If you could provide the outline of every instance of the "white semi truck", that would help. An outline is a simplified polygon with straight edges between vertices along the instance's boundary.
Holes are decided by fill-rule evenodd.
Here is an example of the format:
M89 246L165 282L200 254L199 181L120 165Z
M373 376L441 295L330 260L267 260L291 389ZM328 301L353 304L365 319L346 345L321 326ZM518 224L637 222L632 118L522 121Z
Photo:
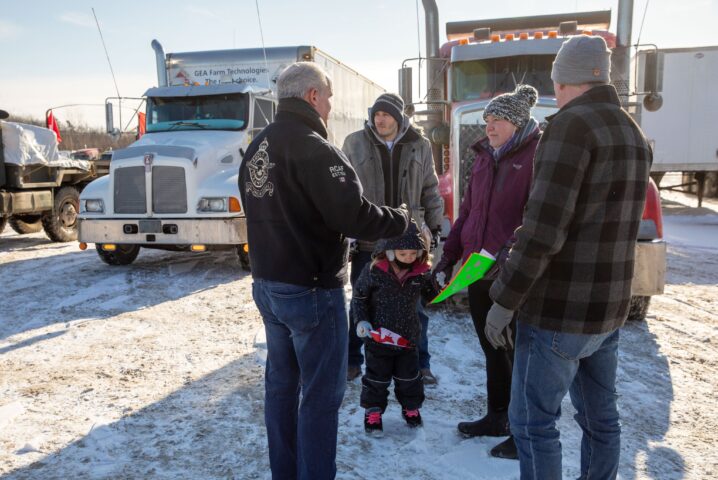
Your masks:
M246 223L238 188L238 171L244 152L255 134L273 120L276 107L275 89L277 77L286 66L297 61L314 61L326 69L333 81L333 106L328 125L330 141L340 146L348 133L362 128L369 107L384 89L315 47L303 46L176 53L165 54L156 39L152 44L156 54L159 85L146 91L146 133L129 147L113 152L109 175L89 184L80 197L79 237L81 249L93 242L101 259L111 265L132 264L142 247L184 251L200 251L231 248L237 250L242 268L249 269ZM113 131L112 108L108 102L108 131Z

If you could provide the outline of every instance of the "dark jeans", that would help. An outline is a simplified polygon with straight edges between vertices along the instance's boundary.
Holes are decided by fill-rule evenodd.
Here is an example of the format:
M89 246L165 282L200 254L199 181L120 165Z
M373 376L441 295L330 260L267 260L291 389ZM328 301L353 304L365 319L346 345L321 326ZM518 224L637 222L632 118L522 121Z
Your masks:
M615 385L618 356L619 330L598 335L574 334L542 330L519 321L517 333L511 404L509 411L510 424L519 455L521 480L553 480L562 478L562 458L560 434L555 424L561 414L561 403L567 392L577 412L574 418L583 431L581 447L581 480L616 479L620 452L620 426Z
M422 302L420 300L417 306L417 311L421 324L422 330L418 346L419 354L419 368L423 369L430 368L430 360L431 356L428 350L428 339L427 332L429 319L424 309ZM354 366L360 366L365 362L361 350L363 344L362 340L357 337L356 332L354 319L350 308L350 316L351 324L349 330L348 357L348 364ZM353 256L350 277L351 285L353 287L365 265L371 262L371 252L360 251L359 253Z
M514 349L495 349L489 342L485 335L486 317L489 310L493 303L489 296L489 290L493 282L492 280L479 280L468 287L469 302L471 315L486 361L486 366L488 410L498 412L507 410L510 402L513 361ZM516 335L516 319L511 322L512 334Z
M420 408L424 400L424 388L423 381L418 368L418 353L416 349L397 350L369 344L365 346L366 360L366 372L362 379L362 390L360 400L360 404L363 408L380 407L383 413L386 408L390 382L394 380L394 392L399 403L405 408L411 410Z
M336 454L338 414L346 386L347 315L343 288L323 289L255 279L253 286L253 296L264 322L268 349L265 376L265 422L267 430L271 472L274 479L333 479L336 474Z

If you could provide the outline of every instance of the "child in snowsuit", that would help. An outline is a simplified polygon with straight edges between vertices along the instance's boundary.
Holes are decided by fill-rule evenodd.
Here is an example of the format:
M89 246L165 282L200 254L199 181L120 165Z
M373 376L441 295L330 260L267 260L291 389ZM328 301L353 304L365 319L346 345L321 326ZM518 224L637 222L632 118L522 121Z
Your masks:
M395 394L402 407L402 416L411 428L423 425L419 410L424 400L423 380L420 375L417 344L421 333L421 325L416 306L420 296L427 300L432 299L437 293L431 280L427 248L416 224L412 221L404 235L379 241L374 252L373 261L364 268L354 287L351 306L355 314L357 335L365 341L366 372L362 379L361 406L366 409L364 423L366 432L379 437L383 431L381 416L386 409L390 383L394 378ZM373 329L375 337L385 336L377 339L370 334ZM395 336L386 333L398 334L402 339Z

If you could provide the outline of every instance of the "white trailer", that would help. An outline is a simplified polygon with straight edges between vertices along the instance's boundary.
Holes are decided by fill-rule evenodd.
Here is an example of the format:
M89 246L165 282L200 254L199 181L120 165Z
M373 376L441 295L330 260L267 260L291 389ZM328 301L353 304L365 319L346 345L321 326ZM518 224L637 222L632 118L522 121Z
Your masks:
M325 68L333 80L333 106L328 125L331 141L340 147L348 133L362 128L369 106L385 90L315 47L304 46L177 53L165 55L158 41L153 41L157 59L158 86L146 91L146 134L134 144L113 153L109 175L88 185L80 198L79 237L82 249L94 242L100 259L111 265L129 264L134 261L142 247L194 251L236 248L243 268L249 267L245 216L239 199L238 172L242 157L253 136L272 121L276 108L275 81L286 66L297 61L313 61ZM108 131L112 131L112 108L108 108Z
M718 46L710 46L657 50L655 60L660 79L658 87L663 99L663 106L656 111L643 110L641 116L641 126L654 148L653 177L660 178L665 172L683 172L686 181L694 176L705 183L705 193L709 196L718 196L718 138L716 126L716 113L718 109L718 93L712 81L718 77ZM643 86L644 76L651 71L646 69L647 58L653 55L653 51L640 51L637 55L638 84Z

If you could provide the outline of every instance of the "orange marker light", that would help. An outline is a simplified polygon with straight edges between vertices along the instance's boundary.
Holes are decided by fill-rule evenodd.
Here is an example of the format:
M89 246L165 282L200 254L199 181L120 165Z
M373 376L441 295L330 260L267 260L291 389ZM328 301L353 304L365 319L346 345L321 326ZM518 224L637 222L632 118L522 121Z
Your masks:
M558 36L558 32L556 30L552 30L548 32L548 38L557 38Z
M241 206L239 200L235 197L229 197L229 211L232 212L240 212L242 211Z
M202 252L206 251L206 246L204 245L194 244L196 245L191 245L191 251L196 252Z
M513 33L508 33L507 35L506 33L504 40L507 41L513 41L515 37Z
M115 244L102 244L102 250L110 252L116 251L116 247L117 248Z
M543 32L539 31L535 32L534 33L534 39L543 39Z
M79 249L83 251L87 249L87 243L83 242L80 242L79 245Z
M499 42L501 39L500 35L498 34L492 34L491 37L491 42Z
M530 37L529 36L528 32L521 32L519 35L519 39L522 40L526 40Z

